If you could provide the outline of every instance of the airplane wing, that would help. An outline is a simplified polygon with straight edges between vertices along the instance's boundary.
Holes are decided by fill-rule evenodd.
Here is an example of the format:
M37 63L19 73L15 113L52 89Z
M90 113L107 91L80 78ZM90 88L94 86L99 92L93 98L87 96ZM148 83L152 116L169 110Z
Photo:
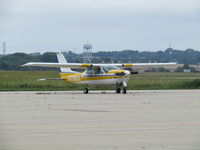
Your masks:
M164 66L175 65L178 63L174 62L169 62L171 63L137 63L125 64L127 63L123 64L123 67L131 67L134 66L132 67L137 66Z
M27 63L21 66L24 66L22 67L26 66L30 66L45 67L49 67L60 68L58 67L67 68L82 68L95 67L106 66L110 66L114 65L112 66L122 67L126 67L143 66L162 66L175 65L177 64L173 62L171 63L128 63L112 64L113 63L109 64L91 64L75 63L52 63L36 62L31 62Z
M23 65L22 66L22 67L27 66L31 66L42 67L46 67L61 68L59 67L64 68L86 68L92 66L92 64L88 64L74 63L51 63L37 62L30 62L28 63L27 63Z

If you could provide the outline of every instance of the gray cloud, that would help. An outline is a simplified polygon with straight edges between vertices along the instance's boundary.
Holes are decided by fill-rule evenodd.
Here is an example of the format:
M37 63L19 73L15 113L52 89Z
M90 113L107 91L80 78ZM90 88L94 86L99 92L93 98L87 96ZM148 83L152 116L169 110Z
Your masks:
M75 45L81 51L83 43L88 40L94 44L94 50L118 50L127 49L150 50L156 50L165 49L170 41L175 48L185 49L191 47L191 48L200 49L200 46L198 41L200 33L198 29L200 23L199 10L200 4L198 0L139 0L135 1L129 0L76 0L72 1L66 0L59 0L55 1L41 0L28 1L24 0L9 0L1 2L3 3L0 16L2 21L0 39L2 41L7 41L10 52L19 51L24 51L28 52L35 51L59 50L72 49Z

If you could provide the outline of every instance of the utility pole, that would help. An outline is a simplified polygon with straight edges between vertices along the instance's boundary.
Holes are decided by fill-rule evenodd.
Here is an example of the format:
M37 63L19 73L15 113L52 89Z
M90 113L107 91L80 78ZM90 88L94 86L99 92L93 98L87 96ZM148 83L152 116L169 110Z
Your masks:
M3 42L3 55L6 55L6 42Z
M171 48L171 43L169 43L169 48Z

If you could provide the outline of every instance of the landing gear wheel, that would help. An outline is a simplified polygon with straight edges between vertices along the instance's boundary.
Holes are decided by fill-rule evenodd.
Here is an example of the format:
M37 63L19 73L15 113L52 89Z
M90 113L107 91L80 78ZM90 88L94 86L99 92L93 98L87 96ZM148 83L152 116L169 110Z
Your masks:
M123 88L122 91L123 94L126 94L126 88Z
M88 94L88 90L89 92L88 88L85 88L83 91L84 94Z
M121 93L121 89L119 88L117 88L116 91L116 93Z

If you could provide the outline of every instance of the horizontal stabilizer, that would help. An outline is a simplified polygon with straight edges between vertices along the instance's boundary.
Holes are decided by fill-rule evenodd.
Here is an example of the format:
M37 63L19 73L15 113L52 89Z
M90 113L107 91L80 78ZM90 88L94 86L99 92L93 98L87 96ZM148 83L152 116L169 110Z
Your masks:
M37 79L37 81L41 81L54 80L63 80L65 79L57 78L48 78L44 79Z

